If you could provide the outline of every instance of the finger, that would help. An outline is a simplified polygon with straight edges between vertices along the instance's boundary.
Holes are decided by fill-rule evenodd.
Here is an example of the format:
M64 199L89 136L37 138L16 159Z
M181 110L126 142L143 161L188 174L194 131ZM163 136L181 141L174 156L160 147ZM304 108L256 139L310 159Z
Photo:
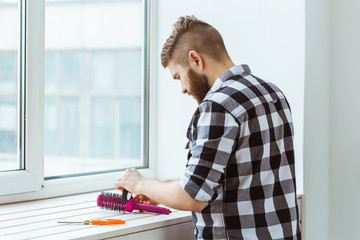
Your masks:
M119 190L119 191L123 192L124 187L123 189L123 187L117 187L115 184L115 189Z
M114 185L115 185L115 188L121 191L123 191L124 188L123 187L122 181L116 181Z
M126 169L125 174L133 172L135 169L133 168L129 169Z
M116 181L121 181L126 175L126 173L124 173L116 179L118 180Z

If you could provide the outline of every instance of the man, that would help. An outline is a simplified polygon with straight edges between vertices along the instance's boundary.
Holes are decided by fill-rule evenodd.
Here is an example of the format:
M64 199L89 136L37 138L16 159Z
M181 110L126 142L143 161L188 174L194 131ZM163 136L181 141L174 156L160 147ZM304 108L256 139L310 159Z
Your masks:
M193 96L199 105L192 119L187 133L189 154L185 173L180 180L161 181L144 177L135 169L127 170L114 185L120 190L124 188L136 194L138 201L165 205L177 209L193 211L194 234L199 239L301 239L296 196L293 139L293 126L289 104L283 94L274 84L266 82L251 74L248 65L235 65L229 57L222 38L218 31L208 24L192 16L180 17L174 25L173 31L164 45L161 55L162 65L168 67L174 79L181 80L182 92Z

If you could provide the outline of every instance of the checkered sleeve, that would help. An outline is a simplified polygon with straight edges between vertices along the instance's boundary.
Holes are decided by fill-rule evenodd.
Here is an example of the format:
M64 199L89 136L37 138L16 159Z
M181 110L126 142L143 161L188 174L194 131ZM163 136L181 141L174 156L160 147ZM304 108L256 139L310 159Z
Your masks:
M194 115L188 131L188 137L190 141L189 148L189 156L186 170L181 179L180 184L190 196L196 200L203 201L210 201L216 198L219 190L224 179L224 172L231 154L236 146L236 140L239 130L239 124L232 115L217 103L209 101L203 101L200 105Z

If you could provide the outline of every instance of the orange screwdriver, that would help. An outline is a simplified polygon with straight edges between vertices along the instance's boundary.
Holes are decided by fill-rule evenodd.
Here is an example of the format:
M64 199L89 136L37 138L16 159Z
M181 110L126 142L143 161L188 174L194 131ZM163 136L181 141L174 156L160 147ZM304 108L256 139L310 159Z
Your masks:
M94 219L92 220L84 220L83 222L69 221L58 221L58 223L78 223L88 225L112 225L121 224L125 224L126 221L119 219Z

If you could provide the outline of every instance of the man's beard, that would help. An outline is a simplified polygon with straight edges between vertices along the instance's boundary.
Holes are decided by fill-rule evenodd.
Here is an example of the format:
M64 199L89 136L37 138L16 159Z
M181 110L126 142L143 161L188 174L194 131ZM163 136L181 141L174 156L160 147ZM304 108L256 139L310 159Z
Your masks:
M189 68L187 72L187 73L189 80L189 89L188 93L193 96L198 103L200 106L200 104L203 100L210 89L208 82L207 76L196 73L193 69Z

